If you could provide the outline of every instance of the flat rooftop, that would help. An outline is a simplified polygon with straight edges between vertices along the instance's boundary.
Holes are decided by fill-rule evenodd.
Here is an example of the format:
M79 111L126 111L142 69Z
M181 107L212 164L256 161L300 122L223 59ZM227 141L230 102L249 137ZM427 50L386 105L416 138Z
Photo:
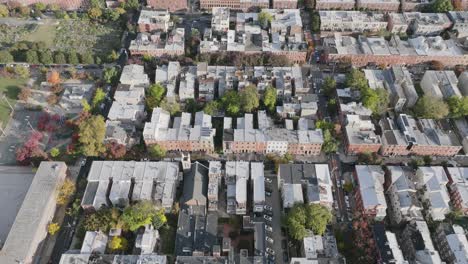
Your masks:
M1 249L8 235L20 208L28 191L34 177L34 174L30 167L10 166L0 166L0 207L2 211L0 218L0 247Z

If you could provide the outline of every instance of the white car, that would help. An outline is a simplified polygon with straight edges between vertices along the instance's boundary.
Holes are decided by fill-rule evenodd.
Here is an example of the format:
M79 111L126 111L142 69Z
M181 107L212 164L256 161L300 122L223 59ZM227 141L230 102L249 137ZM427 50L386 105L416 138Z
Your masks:
M271 226L267 225L265 225L265 229L266 231L273 232L273 230Z
M264 209L270 211L274 210L273 209L272 207L268 205L264 205Z
M272 183L272 179L268 178L265 178L265 182L268 183Z
M264 217L264 219L271 222L272 221L272 217L271 217L267 215L262 216Z
M272 238L268 237L266 237L266 241L269 243L273 244L274 242L274 240Z
M275 251L274 250L270 248L266 248L266 252L272 255L275 255Z

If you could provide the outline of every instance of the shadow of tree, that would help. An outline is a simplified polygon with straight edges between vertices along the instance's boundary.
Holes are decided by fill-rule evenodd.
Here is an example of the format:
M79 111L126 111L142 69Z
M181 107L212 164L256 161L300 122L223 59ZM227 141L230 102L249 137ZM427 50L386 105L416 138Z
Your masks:
M18 98L18 94L20 93L20 88L18 86L10 85L11 86L7 86L4 93L8 99L15 100L19 99Z

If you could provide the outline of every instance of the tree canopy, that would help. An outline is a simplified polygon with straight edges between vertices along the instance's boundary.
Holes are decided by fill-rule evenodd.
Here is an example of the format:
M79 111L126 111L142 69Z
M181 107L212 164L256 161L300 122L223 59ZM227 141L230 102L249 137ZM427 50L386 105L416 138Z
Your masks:
M146 97L146 105L149 110L151 110L156 107L160 106L161 102L163 99L166 92L166 88L157 82L156 84L152 84L148 89L148 91Z
M270 86L267 86L265 90L263 98L263 102L267 110L271 113L272 113L276 110L275 109L277 98L277 91L274 87Z
M165 157L166 153L166 151L164 148L157 144L152 145L148 146L148 152L150 156L157 159L161 159Z
M336 82L334 78L329 76L328 76L324 78L324 82L323 83L322 88L324 92L327 96L332 96L336 89Z
M452 4L450 0L435 0L430 6L429 8L431 12L438 13L443 13L454 10Z
M422 118L441 119L446 117L449 113L449 108L447 104L442 100L428 95L421 96L413 108L414 113L417 117Z
M62 184L58 190L57 196L56 200L57 204L62 205L66 205L71 197L75 192L76 188L74 182L69 179L66 179Z
M141 227L152 223L156 230L158 229L167 222L163 209L157 210L153 204L149 201L143 201L131 206L125 208L120 218L122 222L124 229L134 231Z
M307 234L307 230L312 231L316 235L323 235L326 229L326 226L330 223L332 219L332 215L329 209L321 205L317 204L295 204L287 215L286 220L288 228L289 233L291 237L297 240L302 240Z
M450 117L455 118L460 118L468 115L468 97L463 97L453 96L449 98L446 101L447 104L449 109Z
M97 88L93 97L92 102L92 108L96 110L100 105L100 104L104 102L106 95L106 94L102 88Z
M78 127L79 129L79 138L78 140L80 144L82 153L87 156L98 156L106 150L103 143L105 136L106 129L105 122L103 117L99 115L93 115L81 122Z
M203 109L204 114L213 115L219 111L220 105L218 101L212 100L214 101L208 101L210 102L206 103Z
M240 92L240 98L243 112L251 112L259 107L259 96L257 91L257 87L253 85L250 85L246 87Z

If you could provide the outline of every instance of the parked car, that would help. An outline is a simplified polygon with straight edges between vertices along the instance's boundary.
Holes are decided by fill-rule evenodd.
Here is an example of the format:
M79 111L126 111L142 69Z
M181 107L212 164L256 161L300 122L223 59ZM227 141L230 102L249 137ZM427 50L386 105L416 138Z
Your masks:
M264 217L264 219L271 222L272 221L272 217L267 215L262 216Z
M271 192L267 191L265 191L265 195L267 196L271 196L273 194Z
M274 210L273 209L272 207L268 205L264 205L264 209L270 211Z
M272 179L268 178L265 178L265 182L268 183L272 183Z
M273 230L271 226L267 225L265 225L265 229L266 231L273 232Z
M264 211L264 214L272 217L273 216L273 212L271 211Z
M274 250L270 248L266 248L266 252L272 255L275 255L275 251Z
M285 252L283 252L283 261L286 263L288 263L289 258L287 253Z
M274 243L274 240L272 238L268 237L266 237L266 241L272 244Z

